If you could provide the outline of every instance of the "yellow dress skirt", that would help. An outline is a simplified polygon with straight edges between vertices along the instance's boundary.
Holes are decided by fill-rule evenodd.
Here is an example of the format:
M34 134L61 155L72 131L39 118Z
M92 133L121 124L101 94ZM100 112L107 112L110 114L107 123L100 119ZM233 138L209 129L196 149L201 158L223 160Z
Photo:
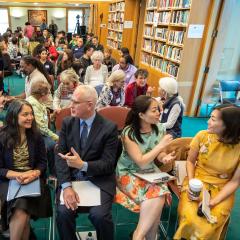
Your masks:
M229 217L234 204L234 193L229 197L217 205L211 210L211 214L217 218L217 223L213 224L207 221L206 217L199 217L197 214L199 202L189 200L187 193L188 185L188 179L186 178L182 189L181 196L179 203L178 209L179 221L179 226L175 234L174 239L179 239L183 238L189 240L216 240L220 239L221 234L225 224ZM211 184L203 182L205 189L211 192L211 198L214 198L219 192L223 188L224 184ZM204 180L198 177L199 180Z

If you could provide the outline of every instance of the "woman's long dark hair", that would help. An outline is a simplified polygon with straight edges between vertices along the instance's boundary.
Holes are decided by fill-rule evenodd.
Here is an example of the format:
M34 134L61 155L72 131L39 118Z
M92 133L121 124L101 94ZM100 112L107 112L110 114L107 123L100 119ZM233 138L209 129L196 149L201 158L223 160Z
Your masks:
M64 51L68 57L68 59L63 61L63 58L61 62L61 67L62 71L72 67L73 62L74 58L73 57L73 53L71 49L67 49Z
M132 108L129 112L126 119L125 126L129 126L130 128L129 132L128 133L128 137L133 141L135 141L134 137L136 137L137 141L141 143L144 143L143 139L142 139L140 131L141 125L140 126L141 120L139 114L141 113L145 113L149 108L152 102L155 101L152 97L144 95L141 95L136 98L132 106ZM151 125L154 131L158 134L158 127L154 124Z
M21 139L20 134L20 129L18 123L18 116L22 109L24 105L28 106L32 109L32 113L33 111L31 104L24 100L14 100L9 106L7 112L4 125L1 129L0 132L0 140L3 146L7 147L8 148L13 148L20 143ZM35 119L33 119L32 126L30 129L26 129L26 136L27 136L33 140L38 136L40 135L40 134L37 128Z
M51 87L52 85L52 83L50 78L42 63L36 58L28 55L23 57L22 57L21 61L23 61L28 65L32 65L33 67L38 69L44 76L47 80Z
M228 144L236 144L240 143L240 107L237 106L232 104L223 104L214 108L214 110L216 110L220 111L221 117L222 120L225 126L221 139L220 138L221 142Z

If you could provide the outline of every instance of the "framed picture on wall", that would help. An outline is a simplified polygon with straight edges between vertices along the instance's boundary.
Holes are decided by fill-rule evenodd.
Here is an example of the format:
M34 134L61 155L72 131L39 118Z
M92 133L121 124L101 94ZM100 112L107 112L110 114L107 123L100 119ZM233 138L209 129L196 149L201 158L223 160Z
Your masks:
M28 20L31 24L33 26L40 26L41 22L42 24L42 22L44 18L47 24L47 10L28 10Z

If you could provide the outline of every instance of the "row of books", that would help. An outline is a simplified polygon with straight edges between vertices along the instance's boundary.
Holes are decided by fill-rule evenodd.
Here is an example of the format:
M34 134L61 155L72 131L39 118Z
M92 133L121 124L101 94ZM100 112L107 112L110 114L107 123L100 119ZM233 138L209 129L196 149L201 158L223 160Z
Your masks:
M143 43L143 48L147 51L148 51L159 54L163 57L165 57L174 61L180 62L182 53L182 49L177 47L167 45L164 43L158 41L154 41L148 40L145 39Z
M112 29L113 30L120 31L118 30L123 30L123 23L121 23L109 22L108 24L108 28Z
M108 37L109 37L116 41L122 41L122 33L121 32L117 32L109 30L108 33Z
M160 38L158 39L166 40L167 38L168 33L168 29L166 28L156 28L155 31L155 38Z
M154 52L163 56L164 56L166 47L168 47L164 44L160 42L156 41L155 41L153 45L153 52Z
M166 48L165 57L166 57L173 60L180 61L181 59L182 52L183 50L179 48L171 46L168 46L164 45L166 46L165 50Z
M173 8L171 7L178 8L189 8L191 4L191 0L160 0L159 7L160 8Z
M178 24L186 24L188 21L190 11L189 10L186 10L182 11L174 11L172 14L171 19L171 23Z
M178 73L179 66L171 62L164 60L164 59L153 56L151 60L151 64L150 65L155 68L159 69L160 71L171 75L175 77L177 77L177 73Z
M174 0L173 5L172 6L176 8L189 8L191 4L191 0Z
M184 35L184 31L169 30L166 28L155 28L155 39L157 40L159 39L163 41L167 41L170 44L182 45L183 43ZM154 37L154 28L149 27L145 27L144 32L144 36Z
M112 21L116 22L117 21L122 23L124 20L124 13L122 12L117 12L115 13L110 13L108 16L108 21Z
M178 31L170 30L168 34L168 41L170 44L174 44L181 45L183 44L184 35L184 31Z
M154 35L154 28L150 27L151 26L146 26L144 29L144 35L146 36L153 37Z
M120 49L121 47L121 42L117 42L110 39L107 39L107 45L112 48L116 49Z
M160 2L159 7L162 8L171 8L173 3L173 0L160 0Z
M147 11L146 18L145 16L145 21L148 22L152 23L153 21L154 15L154 11Z
M158 16L158 24L164 23L165 24L169 24L171 16L171 12L169 11L165 11L167 12L160 12Z
M149 0L147 4L147 8L153 8L157 7L157 0Z
M151 53L152 49L152 42L153 41L144 39L143 43L143 47L146 51L150 51Z
M124 2L119 2L110 4L109 9L109 11L124 11L125 9L125 2L123 1Z

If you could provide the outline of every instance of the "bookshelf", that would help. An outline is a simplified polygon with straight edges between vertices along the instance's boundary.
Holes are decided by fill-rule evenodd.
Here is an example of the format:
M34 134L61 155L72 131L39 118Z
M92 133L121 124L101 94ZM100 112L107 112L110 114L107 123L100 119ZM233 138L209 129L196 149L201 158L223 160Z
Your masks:
M123 37L124 16L125 14L125 0L120 0L122 1L117 1L109 4L108 21L108 29L107 42L107 46L114 49L119 49L122 47Z
M158 82L161 77L166 77L171 76L178 80L179 93L183 98L186 108L185 114L188 114L191 108L192 100L197 82L197 77L200 71L205 70L201 68L201 63L208 33L208 27L212 16L213 0L207 0L201 1L197 0L146 0L142 9L138 28L139 34L137 41L136 56L134 60L138 67L147 69L149 73L148 84L155 87L154 96L158 96ZM203 26L204 30L201 37L197 38L189 36L190 25Z
M184 46L184 38L186 34L191 7L191 0L147 0L146 4L146 8L144 22L143 36L140 60L140 63L156 70L166 76L171 76L178 79L178 74L183 54Z

